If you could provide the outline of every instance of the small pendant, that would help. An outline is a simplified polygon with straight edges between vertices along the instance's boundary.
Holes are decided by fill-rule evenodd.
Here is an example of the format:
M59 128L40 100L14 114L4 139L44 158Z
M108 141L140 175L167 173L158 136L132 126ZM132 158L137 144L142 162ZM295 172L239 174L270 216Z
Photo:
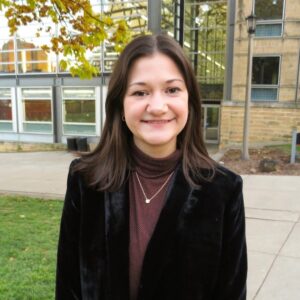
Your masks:
M145 199L145 201L148 205L149 204L151 200L149 199Z

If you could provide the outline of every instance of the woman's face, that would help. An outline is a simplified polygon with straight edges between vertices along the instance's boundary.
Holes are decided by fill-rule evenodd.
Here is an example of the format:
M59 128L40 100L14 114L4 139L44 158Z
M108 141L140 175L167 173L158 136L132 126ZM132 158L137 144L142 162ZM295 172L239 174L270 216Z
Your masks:
M172 153L176 150L176 143L178 134L184 129L188 116L188 92L182 75L173 60L161 53L155 53L154 55L139 58L133 64L129 73L128 84L124 99L124 110L125 122L132 133L134 141L137 147L145 153L153 157L165 157Z

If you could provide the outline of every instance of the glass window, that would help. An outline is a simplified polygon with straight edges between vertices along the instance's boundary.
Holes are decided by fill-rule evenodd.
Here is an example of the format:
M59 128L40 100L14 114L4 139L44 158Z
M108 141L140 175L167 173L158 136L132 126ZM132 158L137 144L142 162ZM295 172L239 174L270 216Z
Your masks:
M52 133L52 93L50 88L22 88L21 91L23 106L23 130L26 132Z
M278 97L279 70L280 57L253 57L252 79L252 83L251 96L252 101L276 101Z
M260 37L273 37L282 35L282 25L283 14L284 0L255 0L255 14L257 18L257 24L256 29L255 36Z
M203 105L202 114L201 119L202 117L204 138L206 142L210 142L217 143L219 138L219 115L220 111L219 106L213 105L215 106Z
M8 28L4 27L4 28L0 26L0 73L14 73L15 71L15 64L14 45L14 41L13 37L10 37ZM1 23L2 19L0 16L0 21Z
M279 67L279 57L253 57L253 67L252 80L252 84L274 85L278 85Z
M173 36L174 36L173 31L174 33L174 22L175 6L172 0L166 0L162 1L161 15L162 17L161 28L163 32L167 32Z
M223 97L223 90L225 70L226 31L227 9L227 1L188 1L185 3L184 22L184 49L190 59L195 71L200 86L202 98L205 100L213 100L220 101Z
M13 119L12 114L12 108L11 89L9 88L0 88L0 131L13 131L13 127L12 122Z
M205 136L206 140L214 141L218 141L218 137L219 119L219 108L217 107L207 107L206 110L206 124L205 131L206 129Z
M24 101L25 109L25 120L28 121L51 121L51 102L47 100L26 100Z
M12 120L12 107L11 100L6 100L0 99L0 120Z
M277 95L278 89L276 88L268 87L264 87L258 88L252 87L251 92L251 97L252 101L276 101L277 99Z
M278 24L257 24L256 29L255 36L262 37L268 37L281 36L282 32L282 23Z
M63 98L63 124L64 134L73 134L77 135L84 134L94 135L96 132L96 120L95 116L96 106L96 101L95 88L77 87L79 88L63 88L62 92Z
M15 73L15 64L13 63L0 63L0 73ZM1 53L0 55L1 57Z
M17 41L18 49L23 49L17 51L18 55L17 54L18 62L18 73L37 72L56 72L56 55L53 53L48 53L41 49L37 48L37 44L26 42L18 39ZM24 49L21 48L24 47Z
M14 57L14 52L12 51L0 51L0 63L14 63L15 55Z
M114 1L103 1L102 11L105 15L109 16L116 21L121 20L126 20L133 37L147 31L148 18L147 5L148 5L147 1L141 0L128 1L124 0L120 1ZM104 57L100 60L103 62L102 71L106 71L110 72L118 55L115 51L113 44L104 43ZM108 32L109 36L112 32Z
M284 0L256 0L255 3L255 14L258 20L281 20L283 17L283 6Z

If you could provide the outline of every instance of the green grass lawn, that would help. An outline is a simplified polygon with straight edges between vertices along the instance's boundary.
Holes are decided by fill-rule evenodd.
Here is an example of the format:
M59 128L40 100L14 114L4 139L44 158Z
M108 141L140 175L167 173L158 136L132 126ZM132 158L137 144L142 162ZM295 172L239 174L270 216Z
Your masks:
M281 149L284 153L289 154L291 154L291 144L285 144L283 145L279 145L269 146L266 147L270 148L274 148ZM296 148L297 153L300 153L300 146L297 145Z
M0 196L0 299L5 300L54 299L56 259L57 244L60 220L63 201L43 200L24 197Z

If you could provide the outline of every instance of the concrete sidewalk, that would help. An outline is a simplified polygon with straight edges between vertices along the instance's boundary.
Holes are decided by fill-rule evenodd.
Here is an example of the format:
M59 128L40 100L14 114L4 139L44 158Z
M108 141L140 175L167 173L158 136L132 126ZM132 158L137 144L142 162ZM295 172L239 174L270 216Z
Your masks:
M280 176L244 175L244 193L246 209L247 237L249 260L248 291L247 300L300 300L300 176ZM66 179L69 165L74 156L66 152L32 152L30 153L0 153L0 193L29 195L55 199L63 199L66 187Z

